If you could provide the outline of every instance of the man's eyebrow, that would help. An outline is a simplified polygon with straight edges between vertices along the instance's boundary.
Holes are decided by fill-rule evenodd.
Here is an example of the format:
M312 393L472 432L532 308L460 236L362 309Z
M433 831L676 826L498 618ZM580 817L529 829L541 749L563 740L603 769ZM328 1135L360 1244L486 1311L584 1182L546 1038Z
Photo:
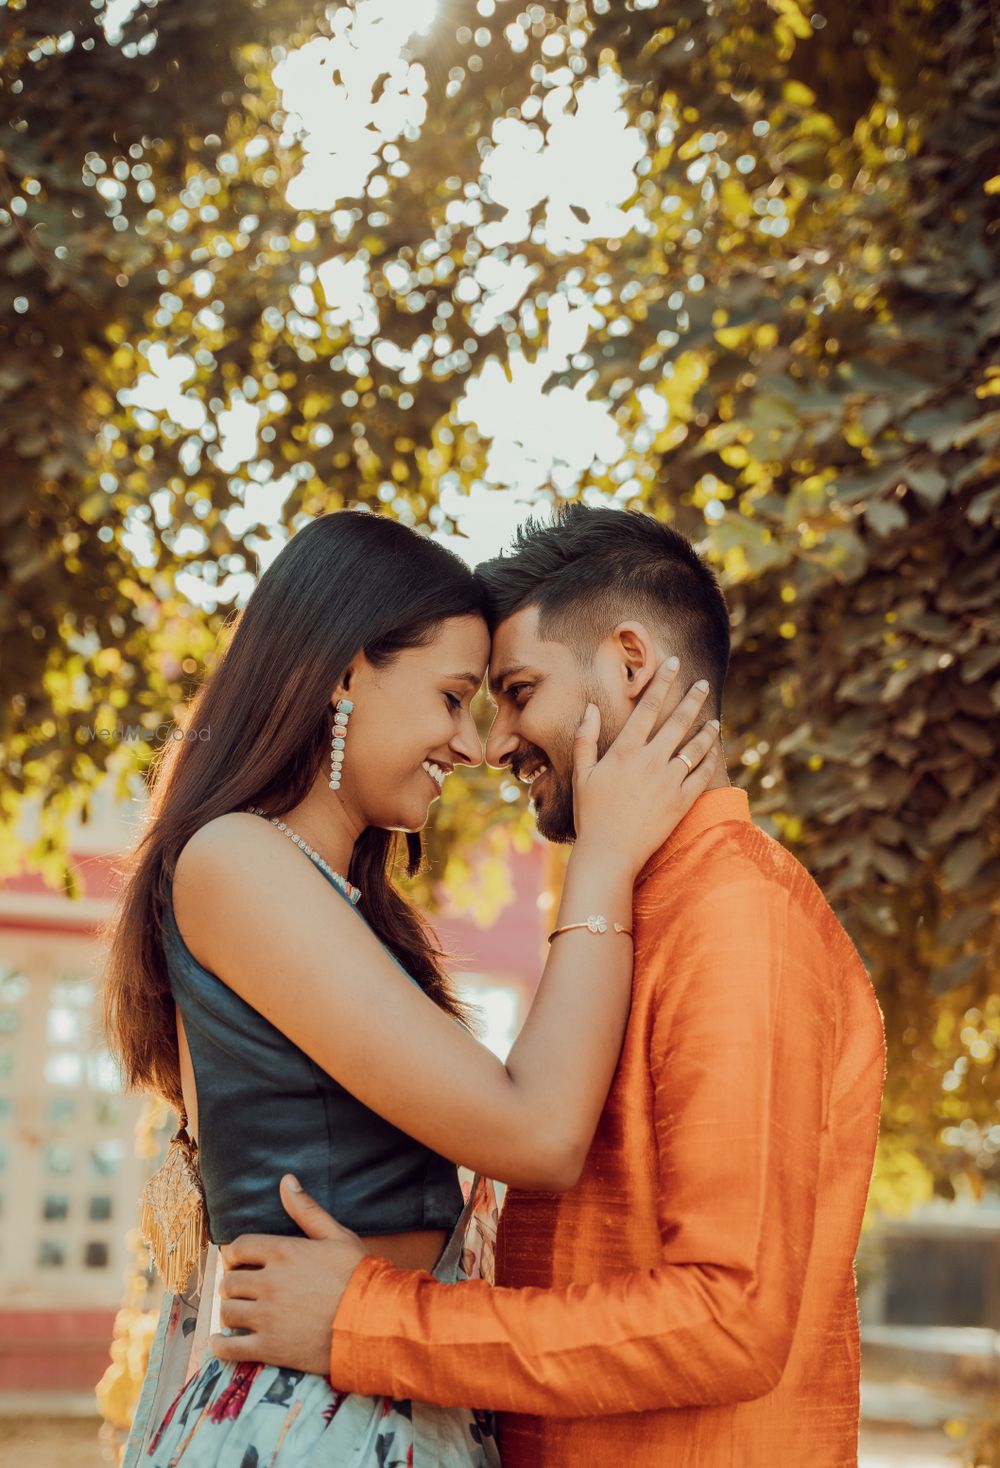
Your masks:
M490 692L494 698L499 697L503 691L504 684L511 678L526 671L527 665L508 666L489 680L489 686Z

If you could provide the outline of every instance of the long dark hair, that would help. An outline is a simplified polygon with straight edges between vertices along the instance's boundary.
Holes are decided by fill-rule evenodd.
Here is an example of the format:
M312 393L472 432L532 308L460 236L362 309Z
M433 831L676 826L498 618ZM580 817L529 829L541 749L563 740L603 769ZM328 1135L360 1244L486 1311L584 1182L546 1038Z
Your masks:
M104 935L109 947L103 986L105 1029L128 1088L155 1090L179 1110L182 1098L174 1007L162 944L162 919L178 855L195 831L217 816L254 804L279 817L305 798L328 754L334 719L329 696L359 651L377 665L387 664L402 650L427 644L443 621L453 616L485 613L484 595L468 566L441 545L380 514L339 510L319 516L295 533L270 565L235 620L229 644L189 707L184 739L170 739L155 763L147 824L134 849L117 868L123 886ZM457 999L442 968L442 954L427 923L396 887L392 876L403 856L397 833L369 826L356 843L348 875L363 893L359 907L383 942L432 999L472 1029L472 1010ZM419 835L406 834L405 867L411 876L419 869L423 849Z

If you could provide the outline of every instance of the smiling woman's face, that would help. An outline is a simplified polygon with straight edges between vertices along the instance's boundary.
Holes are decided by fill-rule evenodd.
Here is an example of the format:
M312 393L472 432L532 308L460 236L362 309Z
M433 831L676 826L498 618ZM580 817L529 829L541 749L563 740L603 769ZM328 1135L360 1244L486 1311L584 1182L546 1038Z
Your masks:
M402 651L385 667L374 666L361 654L355 662L346 696L355 704L348 725L341 796L364 825L408 831L421 830L445 779L458 764L479 765L484 753L469 706L484 677L490 642L484 620L477 614L450 618L441 624L428 645Z

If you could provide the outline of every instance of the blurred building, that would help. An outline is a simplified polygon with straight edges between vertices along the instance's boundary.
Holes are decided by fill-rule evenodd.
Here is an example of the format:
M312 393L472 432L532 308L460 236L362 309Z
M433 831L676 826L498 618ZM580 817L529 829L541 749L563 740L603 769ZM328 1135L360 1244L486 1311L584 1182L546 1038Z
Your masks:
M115 884L112 863L132 842L142 805L116 805L98 792L92 821L71 834L73 865L85 895L78 900L54 890L28 870L0 884L0 1409L26 1411L93 1408L93 1386L106 1369L113 1322L134 1259L126 1237L135 1228L144 1168L135 1151L135 1131L143 1098L122 1095L115 1066L102 1041L99 1000L101 949L96 927L110 914ZM545 883L546 853L541 846L513 859L514 899L489 931L447 910L436 923L446 950L459 956L455 974L464 995L482 1007L487 1044L504 1056L522 1021L540 972L545 931L538 899Z
M0 1398L33 1400L37 1394L89 1393L104 1368L113 1317L120 1300L127 1263L126 1232L134 1223L140 1176L133 1141L141 1100L122 1096L115 1069L101 1040L97 998L101 962L94 929L110 913L112 892L111 855L125 843L128 828L123 816L98 801L99 816L90 827L73 833L74 865L86 895L76 901L48 886L37 873L24 872L0 886Z
M954 1431L949 1447L960 1448L969 1428L994 1416L1000 1399L1000 1197L989 1195L981 1199L933 1200L902 1217L881 1219L864 1238L858 1256L859 1300L863 1355L863 1413L871 1434L909 1429L948 1438L948 1427Z

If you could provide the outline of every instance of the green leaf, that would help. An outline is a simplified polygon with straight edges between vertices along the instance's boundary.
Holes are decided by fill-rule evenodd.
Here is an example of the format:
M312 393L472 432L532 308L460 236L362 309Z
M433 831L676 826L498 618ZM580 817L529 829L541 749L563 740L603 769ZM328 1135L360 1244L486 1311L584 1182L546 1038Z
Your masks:
M930 976L931 988L935 994L942 995L968 982L979 971L985 958L982 954L976 953L962 956L942 968L932 970Z
M960 842L946 856L941 867L941 881L946 890L959 891L970 883L987 857L988 850L981 836L973 835Z
M978 905L961 910L939 926L936 936L938 943L951 948L967 941L986 923L994 921L994 915L990 907Z
M910 880L914 872L914 862L909 856L897 850L892 850L873 843L871 857L872 864L881 876L892 882L903 883Z
M955 718L950 721L948 729L953 738L961 745L972 753L983 758L988 758L994 751L995 745L988 729L985 725L962 718Z
M907 483L925 504L933 507L939 504L947 492L948 484L944 475L937 469L929 465L921 467L910 465L903 472Z
M962 427L967 424L976 407L965 397L957 397L944 405L919 411L910 415L903 424L903 436L911 440L925 440L934 452L941 452L954 444Z
M991 440L995 438L1000 438L1000 410L996 410L981 417L968 424L955 435L953 441L954 446L958 448L963 447L975 438L983 438Z
M890 464L873 469L852 474L842 473L830 482L829 490L837 499L853 504L868 498L873 498L896 486L901 479L901 472L898 466Z
M990 643L980 646L962 659L961 670L961 678L963 683L969 684L977 681L993 668L1000 664L1000 643Z
M865 507L864 518L877 535L884 537L894 531L908 525L908 517L902 505L897 500L875 500Z

